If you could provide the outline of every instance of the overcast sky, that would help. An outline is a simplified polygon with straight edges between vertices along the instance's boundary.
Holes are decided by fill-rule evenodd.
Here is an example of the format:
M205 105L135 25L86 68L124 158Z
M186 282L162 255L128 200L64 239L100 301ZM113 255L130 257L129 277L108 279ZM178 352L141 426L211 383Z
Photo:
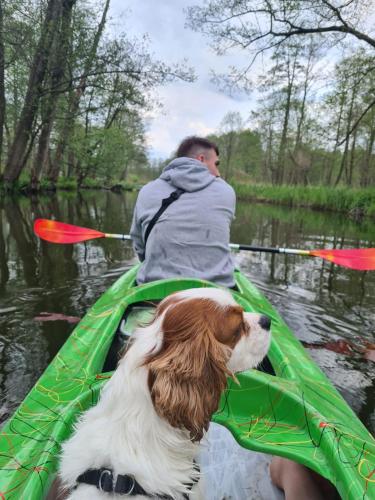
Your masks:
M197 79L194 83L177 82L158 88L158 96L163 104L163 110L155 112L147 127L147 142L150 158L167 158L175 149L177 144L188 135L205 135L217 131L221 120L228 111L239 111L244 120L248 119L252 105L252 98L243 96L231 97L222 93L210 81L210 68L223 73L230 64L244 66L246 61L246 53L236 52L220 58L210 49L207 38L185 27L186 17L184 10L187 6L197 4L200 0L165 0L161 1L149 0L112 0L110 13L114 22L121 13L125 12L123 31L131 36L141 36L147 32L150 39L150 47L156 58L168 63L174 63L186 58L194 69Z

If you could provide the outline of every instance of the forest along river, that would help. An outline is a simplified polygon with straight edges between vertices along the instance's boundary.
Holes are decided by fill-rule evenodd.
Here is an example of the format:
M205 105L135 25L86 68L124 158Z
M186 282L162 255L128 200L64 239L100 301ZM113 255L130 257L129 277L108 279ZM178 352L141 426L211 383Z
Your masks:
M137 262L129 243L116 240L93 240L85 244L55 245L38 240L31 228L36 217L50 218L107 232L129 233L136 193L117 194L106 191L88 191L78 195L66 193L51 197L8 199L0 201L0 421L6 420L39 377L73 329L75 323L111 284L131 266ZM299 339L309 345L309 353L331 380L371 432L375 434L375 361L367 358L360 348L375 342L375 272L359 272L336 266L316 258L241 252L234 254L238 267L255 283L278 310ZM231 240L238 243L309 249L327 247L375 247L375 223L368 219L356 224L345 216L242 202L238 203L236 220L233 225Z

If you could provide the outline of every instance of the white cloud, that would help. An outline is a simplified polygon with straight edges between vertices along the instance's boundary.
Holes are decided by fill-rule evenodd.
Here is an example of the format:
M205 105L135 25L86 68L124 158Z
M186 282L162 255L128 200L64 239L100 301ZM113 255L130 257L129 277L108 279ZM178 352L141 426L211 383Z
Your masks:
M150 124L147 134L151 157L167 157L175 150L179 142L188 135L207 135L216 131L225 113L229 111L240 111L245 118L250 114L250 106L229 97L213 89L208 88L198 81L193 84L170 84L160 89L159 95L164 104L164 110L153 118Z
M208 45L208 40L201 35L185 27L186 18L183 9L194 2L194 0L166 0L160 3L153 0L126 0L112 0L111 13L113 18L118 18L119 14L126 9L131 12L126 15L125 21L118 21L122 30L130 36L141 36L147 32L149 36L151 52L159 59L171 64L188 58L189 65L193 66L198 77L194 84L179 81L157 88L156 92L163 105L162 110L157 109L147 115L148 124L147 140L150 156L166 158L175 150L179 142L188 135L205 135L216 131L224 115L229 111L239 111L244 119L248 118L252 104L252 99L246 100L230 97L218 91L210 81L210 70L214 68L217 72L224 72L229 65L245 66L247 54L240 52L221 57L215 55Z

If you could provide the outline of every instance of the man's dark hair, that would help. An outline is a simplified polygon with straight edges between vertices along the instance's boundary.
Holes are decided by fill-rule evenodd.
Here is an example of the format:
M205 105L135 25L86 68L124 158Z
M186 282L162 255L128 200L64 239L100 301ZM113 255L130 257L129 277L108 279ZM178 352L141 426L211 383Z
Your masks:
M217 145L211 141L207 139L195 136L191 136L184 139L180 144L178 148L176 153L176 157L193 157L197 156L203 152L211 149L214 149L217 155L219 156L219 150Z

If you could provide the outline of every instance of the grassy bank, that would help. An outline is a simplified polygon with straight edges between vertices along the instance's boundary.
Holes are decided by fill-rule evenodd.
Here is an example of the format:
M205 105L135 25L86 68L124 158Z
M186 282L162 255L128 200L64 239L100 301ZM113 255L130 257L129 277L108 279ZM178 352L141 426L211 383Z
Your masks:
M262 202L266 202L295 207L306 207L314 209L325 210L346 213L354 217L369 216L375 218L375 188L358 189L340 188L330 188L315 186L301 187L303 186L276 186L261 184L248 184L235 182L231 183L237 194L238 199L243 200L250 200Z
M116 191L126 190L131 191L139 189L143 182L139 180L135 177L126 181L119 181L115 180L109 181L104 181L101 179L94 179L88 178L83 181L79 187L76 179L72 178L60 177L55 186L47 180L42 180L39 185L37 191L43 193L57 190L72 191L77 191L80 189L110 189ZM13 193L28 194L32 191L30 178L27 175L19 179L12 187L11 192ZM0 181L0 194L3 193L9 192Z

